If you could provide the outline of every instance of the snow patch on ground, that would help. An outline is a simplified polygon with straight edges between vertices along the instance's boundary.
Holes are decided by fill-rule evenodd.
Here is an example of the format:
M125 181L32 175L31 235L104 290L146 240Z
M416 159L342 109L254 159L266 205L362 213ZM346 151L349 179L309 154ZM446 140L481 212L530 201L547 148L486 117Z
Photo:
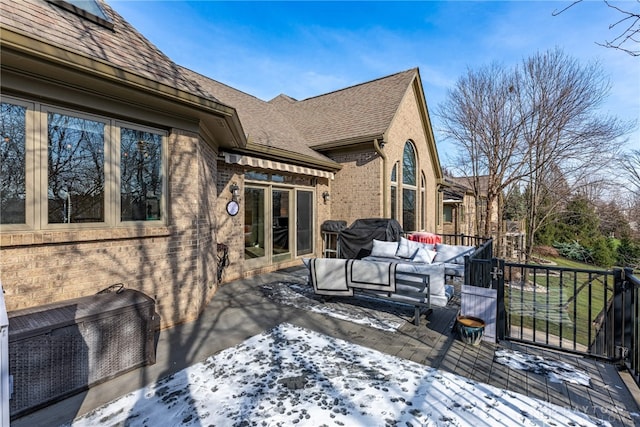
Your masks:
M75 427L128 425L135 426L292 426L381 426L400 425L441 426L538 426L543 425L566 426L611 426L608 422L593 419L584 414L438 370L288 324L282 324L270 330L135 392L126 395L77 419L71 424Z
M590 386L590 377L588 373L564 362L545 359L543 357L505 349L495 351L495 360L499 363L508 366L513 369L527 371L546 376L552 382L558 383L563 382L567 382L581 385Z
M350 304L339 303L345 299L336 297L323 301L323 297L315 295L311 286L302 284L277 282L263 285L262 290L267 297L280 304L291 306L340 319L386 331L395 331L413 316L413 307L388 301L381 302L373 298L361 297L349 297Z

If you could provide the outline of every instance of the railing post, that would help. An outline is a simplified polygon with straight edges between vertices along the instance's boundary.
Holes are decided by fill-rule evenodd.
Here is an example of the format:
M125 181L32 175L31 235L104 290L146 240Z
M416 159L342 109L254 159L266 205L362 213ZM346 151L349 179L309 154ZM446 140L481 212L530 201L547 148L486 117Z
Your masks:
M625 279L629 282L630 294L630 313L632 321L630 342L629 349L629 356L627 359L627 365L631 372L637 384L640 386L640 315L640 295L639 293L640 283L637 278L633 274L633 269L629 268L624 268Z
M506 316L504 299L504 281L505 261L504 259L492 258L491 266L493 271L498 271L504 274L496 274L495 278L492 282L494 287L497 291L497 308L496 331L496 339L499 341L504 340L507 328L506 321Z
M463 283L464 285L468 285L472 284L471 280L471 276L472 272L471 271L473 267L471 262L470 261L470 256L468 255L464 255L464 266L465 264L464 273L464 278Z
M627 357L630 344L631 333L626 329L632 324L630 303L631 299L628 294L627 283L624 270L618 268L613 270L614 286L613 303L611 306L612 313L608 318L612 320L613 341L609 356L622 361Z

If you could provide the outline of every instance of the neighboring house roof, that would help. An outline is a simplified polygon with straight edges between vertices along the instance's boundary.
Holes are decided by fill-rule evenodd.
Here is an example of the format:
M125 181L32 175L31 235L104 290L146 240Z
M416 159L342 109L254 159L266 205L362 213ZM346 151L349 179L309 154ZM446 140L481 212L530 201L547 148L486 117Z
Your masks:
M299 101L282 94L268 102L283 112L300 132L311 147L320 147L327 144L344 143L355 143L381 136L388 130L401 102L417 75L417 68L406 71L318 96Z
M468 193L473 194L474 182L474 177L456 177L446 176L444 179L444 185L450 188L451 191L458 192L464 192ZM481 197L485 197L488 189L489 175L481 175L476 177L478 184L478 192Z

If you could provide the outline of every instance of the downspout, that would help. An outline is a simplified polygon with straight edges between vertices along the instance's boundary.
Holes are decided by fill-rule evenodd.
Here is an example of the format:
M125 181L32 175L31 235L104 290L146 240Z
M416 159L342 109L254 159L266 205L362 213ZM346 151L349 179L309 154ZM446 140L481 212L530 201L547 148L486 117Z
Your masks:
M375 138L373 141L374 148L377 154L381 157L383 162L382 165L383 174L382 187L382 202L383 200L382 209L383 207L382 216L384 218L392 217L386 213L389 211L388 190L389 185L387 181L388 177L386 172L387 160L387 156L382 150L384 143L382 139Z
M444 232L443 207L443 201L444 197L442 195L446 186L445 182L443 178L438 178L436 184L436 207L437 207L435 228L436 226L436 232Z

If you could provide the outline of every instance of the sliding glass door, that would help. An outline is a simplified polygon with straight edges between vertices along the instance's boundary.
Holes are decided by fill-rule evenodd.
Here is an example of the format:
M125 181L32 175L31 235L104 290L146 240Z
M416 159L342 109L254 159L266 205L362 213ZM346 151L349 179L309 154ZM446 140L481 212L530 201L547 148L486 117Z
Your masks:
M310 190L303 190L267 184L246 184L244 193L245 215L244 214L245 266L249 269L255 268L292 259L294 255L299 256L313 253L314 192Z
M290 190L278 189L273 189L271 201L272 205L272 223L271 228L272 234L271 238L272 256L274 262L285 260L291 258L291 244L290 246L291 223L292 219L290 205L292 203Z
M299 256L312 253L313 251L313 191L299 190L296 193L296 256Z

